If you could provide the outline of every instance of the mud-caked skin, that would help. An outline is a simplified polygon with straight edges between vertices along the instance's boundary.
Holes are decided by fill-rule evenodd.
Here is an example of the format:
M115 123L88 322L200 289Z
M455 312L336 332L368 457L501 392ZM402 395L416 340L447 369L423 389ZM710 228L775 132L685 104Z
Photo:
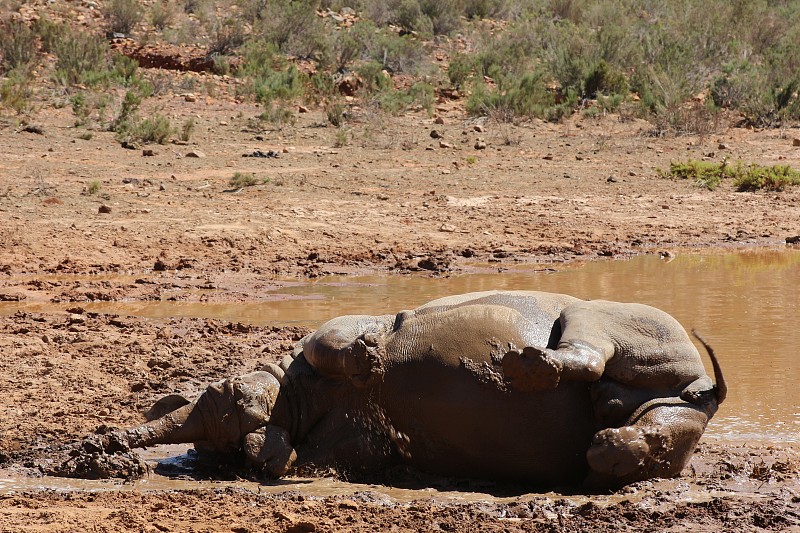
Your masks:
M581 300L566 295L524 291L489 291L442 298L397 315L338 317L300 341L292 355L262 372L212 385L199 400L144 426L125 431L133 447L165 442L199 442L212 449L242 452L271 476L282 476L293 466L333 467L356 475L403 463L434 473L525 482L540 485L584 484L602 489L648 478L676 476L683 469L727 389L711 349L717 387L705 373L700 356L684 329L667 313L645 305Z

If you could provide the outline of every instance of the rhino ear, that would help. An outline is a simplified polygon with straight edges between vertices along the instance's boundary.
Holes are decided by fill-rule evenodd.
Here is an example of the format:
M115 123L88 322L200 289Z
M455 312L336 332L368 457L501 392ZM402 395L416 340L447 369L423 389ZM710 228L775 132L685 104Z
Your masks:
M152 421L162 417L190 403L191 402L183 396L178 394L171 394L161 398L147 411L144 414L147 421Z
M351 356L348 362L355 367L349 372L352 383L359 388L363 388L381 379L384 372L382 353L378 336L371 333L366 333L359 337L353 344L351 351Z

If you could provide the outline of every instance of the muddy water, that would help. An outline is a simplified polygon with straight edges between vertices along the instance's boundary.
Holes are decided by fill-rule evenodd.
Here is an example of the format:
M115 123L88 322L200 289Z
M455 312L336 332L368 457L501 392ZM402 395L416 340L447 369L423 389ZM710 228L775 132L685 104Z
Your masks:
M518 289L562 292L589 299L598 298L622 301L635 301L657 306L675 316L687 329L697 328L716 349L730 386L728 399L710 425L703 439L736 442L783 443L800 441L800 358L797 353L800 337L797 319L800 313L800 251L788 249L761 249L735 253L700 255L680 255L668 261L655 256L556 267L558 271L528 268L497 273L461 275L440 279L409 277L324 278L311 283L277 289L272 295L274 300L255 303L215 304L168 302L144 302L81 304L88 310L153 317L198 316L261 324L302 324L314 327L331 317L343 314L383 314L417 306L433 298L463 292L497 289ZM322 495L370 489L329 480L296 480L288 485L262 486L260 490L281 491L294 488ZM57 488L91 490L108 486L102 482L56 481ZM54 310L28 304L2 304L0 315L22 309ZM175 480L153 478L132 487L157 489ZM20 489L19 480L0 479L0 493ZM392 492L393 499L426 497L417 490L407 495ZM187 489L195 482L179 481ZM470 496L458 492L461 501Z

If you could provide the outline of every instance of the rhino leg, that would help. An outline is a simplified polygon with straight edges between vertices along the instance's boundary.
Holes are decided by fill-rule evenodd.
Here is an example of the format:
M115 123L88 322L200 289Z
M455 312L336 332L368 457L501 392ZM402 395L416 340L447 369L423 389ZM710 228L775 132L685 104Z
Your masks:
M591 470L586 484L595 488L608 488L655 477L667 478L677 476L689 461L710 417L708 412L701 407L675 398L655 399L644 406L629 424L618 428L607 428L596 433L586 456Z
M279 390L278 378L270 372L260 371L210 384L206 390L198 399L146 424L114 433L113 438L131 448L138 448L161 444L194 443L203 449L224 452L236 451L241 447L244 436L267 423Z
M244 451L249 462L256 465L260 465L268 476L275 478L283 476L297 459L297 455L290 442L289 433L284 429L274 425L267 426L245 436Z

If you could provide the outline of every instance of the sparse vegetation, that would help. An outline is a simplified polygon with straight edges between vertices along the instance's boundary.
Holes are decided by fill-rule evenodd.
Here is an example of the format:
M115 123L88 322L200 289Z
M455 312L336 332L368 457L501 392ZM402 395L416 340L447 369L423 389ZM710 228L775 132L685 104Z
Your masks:
M235 91L265 105L263 120L279 124L291 123L290 104L300 98L326 106L330 123L341 123L331 80L352 75L359 96L378 103L381 110L396 114L417 103L431 114L435 87L450 87L467 96L469 113L510 121L534 117L556 122L579 110L589 117L613 113L650 120L658 133L712 133L733 116L747 126L780 127L800 121L800 49L795 45L800 31L800 4L714 1L702 5L610 0L596 4L584 0L516 2L505 0L463 0L455 3L426 0L362 0L352 3L263 0L234 0L235 6L219 18L216 3L209 0L183 0L181 13L174 2L156 2L145 12L135 0L108 0L102 4L106 31L138 35L143 42L151 39L204 45L213 61L215 74L233 74L245 80ZM56 55L53 77L69 91L76 85L132 87L143 82L133 59L111 58L103 35L75 30L41 17L31 24L9 18L0 21L0 72L7 73L38 62L44 51ZM24 98L6 82L4 106L19 109ZM345 25L339 17L319 16L328 9L339 10L346 4L356 15ZM500 25L479 20L486 16L504 20ZM412 78L399 83L396 91L394 85L399 73ZM456 29L464 39L448 41ZM158 33L143 31L142 20ZM297 60L307 62L309 68L299 69ZM437 47L435 62L430 49Z
M108 26L109 32L128 35L138 22L142 19L142 13L137 0L111 0L106 3L105 16Z
M89 195L94 195L98 193L101 189L101 184L99 180L92 180L87 186L86 193Z
M235 189L240 189L257 185L260 183L265 183L269 180L263 180L259 181L254 174L250 173L235 172L229 181L230 186Z
M186 142L190 140L195 128L195 122L193 118L188 118L183 124L181 128L180 139L181 141Z
M741 191L762 189L776 191L782 190L788 186L800 184L800 172L793 169L787 165L763 166L755 164L745 164L740 161L733 165L724 160L720 163L692 160L685 162L671 162L669 172L661 172L665 176L693 180L699 186L713 190L725 179L731 179L734 187Z

